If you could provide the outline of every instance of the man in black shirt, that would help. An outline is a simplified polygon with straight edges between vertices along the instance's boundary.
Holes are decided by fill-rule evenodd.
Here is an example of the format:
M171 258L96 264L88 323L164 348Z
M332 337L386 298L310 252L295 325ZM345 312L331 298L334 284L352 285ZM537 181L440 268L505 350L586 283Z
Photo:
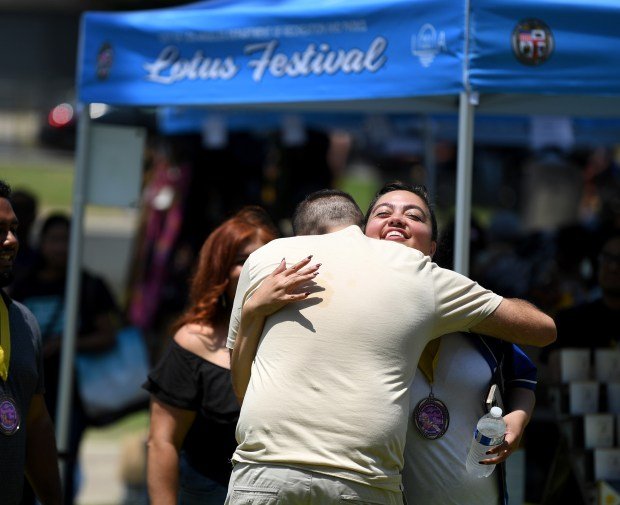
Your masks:
M44 391L40 332L34 316L22 305L14 301L0 289L0 502L4 505L16 505L20 502L25 474L42 505L59 505L61 501L61 490L58 467L58 461L53 424L47 410L43 395ZM11 191L9 186L0 179L0 288L7 286L13 279L13 265L18 249L16 232L18 223L10 201Z
M604 241L598 258L598 283L601 295L592 301L560 311L556 315L556 321L558 336L557 342L544 351L548 351L558 347L583 347L594 348L617 347L620 343L620 233L614 233Z

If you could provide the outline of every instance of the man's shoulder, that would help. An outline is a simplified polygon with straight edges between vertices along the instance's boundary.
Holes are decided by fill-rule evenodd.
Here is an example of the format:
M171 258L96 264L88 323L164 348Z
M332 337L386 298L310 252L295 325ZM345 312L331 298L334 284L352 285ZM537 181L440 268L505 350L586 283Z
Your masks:
M36 321L35 317L28 307L16 300L12 299L9 306L9 309L11 317L20 317L24 319L29 323L32 321Z
M386 268L419 270L421 264L430 264L431 260L420 251L392 242L366 237L358 226L353 225L335 232L319 235L303 235L276 239L263 246L252 253L249 258L249 265L252 269L257 266L271 265L285 257L287 262L295 262L310 254L315 255L323 260L327 256L341 256L346 255L366 258L374 263L383 264Z
M2 292L2 297L6 305L9 312L9 318L12 320L16 319L21 319L31 326L34 326L38 325L35 317L29 308L20 302L16 300Z

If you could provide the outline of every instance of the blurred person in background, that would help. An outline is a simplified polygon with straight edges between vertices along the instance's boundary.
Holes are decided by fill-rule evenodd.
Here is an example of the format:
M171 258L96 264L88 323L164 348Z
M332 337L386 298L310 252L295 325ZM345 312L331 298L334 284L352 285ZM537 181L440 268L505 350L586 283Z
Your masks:
M559 351L563 348L586 348L592 350L607 348L617 348L620 343L618 324L620 320L620 233L613 232L599 242L598 254L595 263L596 288L591 292L589 300L557 311L554 318L558 333L557 341L540 352L540 361L552 381L557 382L561 372ZM572 463L568 440L556 423L543 419L535 419L529 432L532 460L527 466L535 477L532 488L538 496L531 496L538 502L545 504L568 503L586 503L586 498L582 494L581 478ZM584 235L581 240L593 239L592 235ZM549 451L548 447L554 447L555 451ZM547 397L547 404L552 401ZM590 358L594 359L593 351Z
M180 240L182 229L188 220L184 212L191 184L192 170L188 163L177 162L168 143L155 140L149 147L145 165L145 180L141 199L139 223L132 258L130 262L127 296L127 315L130 323L144 331L149 350L149 355L153 362L159 359L166 338L160 334L160 329L167 329L180 313L184 305L185 281L194 258L193 251Z
M10 187L0 179L0 502L4 505L16 505L20 503L25 475L42 505L59 505L61 501L61 489L53 424L44 400L44 378L39 327L31 312L21 304L11 299L2 289L13 281L13 267L19 245L17 237L18 219L12 208Z
M545 350L544 356L548 357L553 351L561 347L602 348L617 347L620 343L620 336L618 332L618 323L620 319L620 232L615 232L603 239L597 259L598 267L597 276L598 284L595 299L558 311L555 318L558 332L558 341Z
M598 246L596 242L597 233L582 224L577 223L559 228L555 233L554 239L555 249L554 259L558 269L559 291L560 298L556 311L585 303L590 298L592 289L596 284L597 280L592 267L598 253Z
M38 199L34 194L25 189L18 189L13 191L11 199L14 211L19 221L19 227L17 231L20 248L20 252L15 261L13 269L14 273L14 279L18 280L26 274L33 266L37 257L35 248L32 244L31 238L32 228L36 220L38 213Z
M527 294L531 265L531 260L523 253L522 248L524 235L518 215L513 212L504 210L498 212L493 215L487 229L487 242L484 249L479 252L472 267L472 277L489 289L502 293L503 296L524 298Z
M580 222L589 227L602 229L611 227L618 228L620 224L619 218L620 190L620 167L613 157L613 153L607 148L601 146L584 153L575 153L582 168L582 182L583 188L578 207Z
M13 285L12 296L30 309L36 318L41 329L46 383L45 401L53 419L57 420L57 405L63 330L66 316L66 303L65 294L71 219L63 213L53 213L44 220L38 238L37 257L30 271ZM120 312L110 290L102 278L83 270L81 274L80 300L78 310L79 317L75 352L99 352L107 350L114 345L116 332L120 326ZM71 409L69 437L66 459L63 487L65 504L73 504L76 497L79 485L78 456L80 443L88 422L78 391L78 379L75 375L71 395Z
M196 271L191 281L188 307L174 325L175 335L159 362L149 375L145 388L151 393L150 430L148 440L147 475L149 496L152 505L223 505L232 466L230 460L236 446L235 431L240 408L232 389L229 352L225 346L233 300L242 266L250 253L278 236L278 231L267 214L260 207L246 207L223 223L211 233L202 246Z

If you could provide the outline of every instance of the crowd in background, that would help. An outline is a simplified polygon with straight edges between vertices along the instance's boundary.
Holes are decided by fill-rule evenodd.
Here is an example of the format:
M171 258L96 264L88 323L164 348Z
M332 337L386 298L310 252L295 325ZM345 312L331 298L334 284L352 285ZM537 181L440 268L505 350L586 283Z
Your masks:
M455 185L455 151L447 144L438 144L434 171L429 170L419 155L406 154L381 157L357 146L342 135L315 132L303 146L283 146L276 140L261 143L251 136L232 137L226 149L206 150L187 137L177 141L154 141L151 147L143 198L141 232L131 269L132 275L127 294L128 311L143 319L134 322L147 329L166 328L168 315L173 318L184 307L187 279L205 236L243 205L256 204L266 209L284 236L291 235L290 218L294 205L310 192L325 187L337 187L351 193L362 208L385 181L397 179L437 188L431 196L439 221L441 246L434 260L442 266L451 266ZM484 176L490 169L474 168L470 264L469 275L503 295L527 298L552 315L559 309L583 302L596 294L597 255L603 237L620 226L620 168L609 149L600 148L566 153L553 149L535 153L522 150L481 149L479 158L488 162L497 173L490 180ZM173 196L164 207L162 197L171 187ZM235 169L218 170L221 165Z
M340 186L351 191L363 209L368 195L394 175L413 183L427 183L431 175L436 181L435 207L440 219L440 246L433 260L445 267L452 267L453 202L454 160L444 146L439 146L437 164L432 174L424 167L423 160L409 156L386 160L366 156L365 170L358 170L365 153L353 149L350 143L313 131L303 146L285 147L275 142L264 144L243 133L232 137L225 150L205 150L190 139L152 140L145 163L140 226L129 271L130 276L124 298L113 301L104 280L95 276L92 282L100 293L83 312L91 314L81 335L93 334L97 325L115 324L125 319L143 330L149 345L152 365L156 364L173 337L173 324L183 313L189 301L189 279L194 274L204 240L223 221L245 205L261 205L269 214L283 237L291 234L289 221L294 205L308 193L320 188ZM591 302L601 296L598 273L604 260L619 268L617 255L611 259L599 255L606 236L620 231L620 168L609 150L600 148L567 155L553 149L533 155L520 154L493 186L489 181L474 182L474 212L471 225L470 277L503 296L525 298L554 317L568 308ZM25 190L14 193L14 207L20 221L20 251L16 265L16 282L10 289L14 296L27 302L26 285L32 291L33 274L46 295L53 290L61 304L63 298L66 269L69 218L46 216L37 215L36 199ZM44 307L41 326L58 335L63 321L54 321L54 308ZM75 460L86 419L74 419L75 440L69 457ZM56 393L57 365L45 370L50 392ZM49 230L54 225L61 225L64 241L56 237L57 250L50 245ZM544 376L545 358L533 355ZM58 276L44 271L55 261ZM540 496L542 483L538 482L530 492ZM55 396L51 394L49 410L55 412ZM48 286L55 282L59 287L55 291ZM93 276L85 272L86 282ZM475 206L478 200L488 205ZM34 230L40 230L36 241Z

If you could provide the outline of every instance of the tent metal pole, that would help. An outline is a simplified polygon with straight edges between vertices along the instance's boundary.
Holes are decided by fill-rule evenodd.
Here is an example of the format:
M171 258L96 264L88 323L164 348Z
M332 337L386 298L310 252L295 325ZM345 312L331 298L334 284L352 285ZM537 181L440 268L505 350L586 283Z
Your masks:
M477 99L469 91L460 92L458 136L457 174L455 217L454 256L454 270L464 275L469 275L470 224L471 218L472 181L473 163L473 143L474 105Z
M427 174L426 181L426 186L431 198L431 203L434 204L437 198L436 191L437 173L435 151L435 144L434 125L432 120L427 113L423 118L423 131L424 153L424 162Z
M89 104L83 104L79 117L77 144L76 168L74 178L68 266L65 290L65 318L61 351L61 361L56 423L56 435L59 454L66 456L69 449L69 433L72 407L73 378L75 351L75 345L77 330L78 303L80 296L80 277L82 258L82 251L84 210L86 202L86 179L88 154L90 146L90 125ZM60 471L64 483L66 468L66 459L61 457Z

